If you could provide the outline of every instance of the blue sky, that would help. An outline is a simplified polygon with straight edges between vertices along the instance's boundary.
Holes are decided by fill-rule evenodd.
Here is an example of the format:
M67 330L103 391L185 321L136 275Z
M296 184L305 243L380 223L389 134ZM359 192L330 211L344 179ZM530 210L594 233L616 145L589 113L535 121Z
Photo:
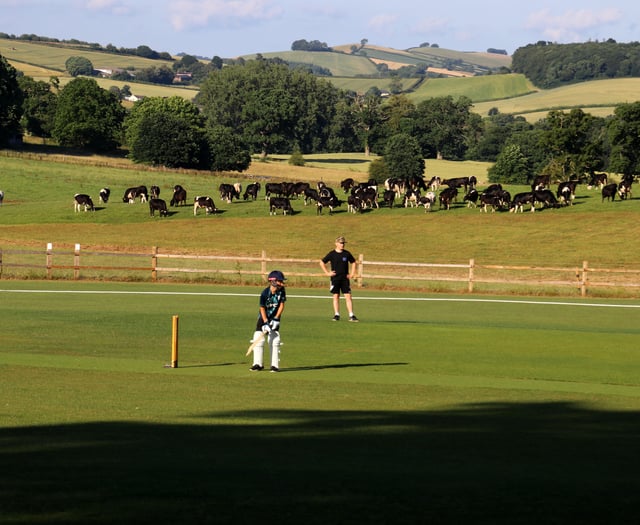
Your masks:
M510 54L519 47L542 40L565 43L612 38L621 43L640 40L640 3L635 1L567 0L545 1L446 0L442 2L377 0L324 0L320 1L298 0L0 0L0 32L17 35L33 34L61 39L74 39L119 47L148 46L157 51L228 58L249 53L289 50L293 41L301 39L322 41L330 46L357 43L366 38L370 44L406 49L425 42L460 51L484 51L488 48L504 49Z

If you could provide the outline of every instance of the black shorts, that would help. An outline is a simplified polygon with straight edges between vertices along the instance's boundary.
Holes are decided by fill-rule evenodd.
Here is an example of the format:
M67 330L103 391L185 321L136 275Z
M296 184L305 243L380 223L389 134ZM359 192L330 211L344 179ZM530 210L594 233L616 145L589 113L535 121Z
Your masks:
M330 293L335 294L340 294L341 291L344 294L351 294L350 280L347 278L341 278L339 279L335 279L331 281Z

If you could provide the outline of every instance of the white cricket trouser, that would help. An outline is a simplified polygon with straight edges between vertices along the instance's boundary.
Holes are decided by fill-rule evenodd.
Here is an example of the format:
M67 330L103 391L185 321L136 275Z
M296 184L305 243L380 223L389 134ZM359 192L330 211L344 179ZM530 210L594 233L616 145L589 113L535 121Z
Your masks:
M266 340L270 348L271 356L271 366L279 368L279 357L281 341L280 335L278 331L273 331L270 333L266 334L256 346L253 351L253 364L256 365L263 366L264 346ZM253 341L260 337L262 333L261 331L254 331Z

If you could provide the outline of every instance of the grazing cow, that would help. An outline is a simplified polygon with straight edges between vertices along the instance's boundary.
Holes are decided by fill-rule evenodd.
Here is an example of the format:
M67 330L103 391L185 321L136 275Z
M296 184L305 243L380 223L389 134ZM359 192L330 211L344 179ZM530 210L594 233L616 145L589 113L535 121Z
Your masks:
M502 200L500 195L496 192L491 193L483 192L479 196L481 211L488 212L488 207L491 207L491 211L494 212L498 209L502 207Z
M434 192L438 190L441 184L441 178L437 176L433 176L430 180L428 184L427 184L430 189Z
M474 208L476 207L479 196L479 195L478 191L474 188L468 191L463 198L463 201L467 202L467 208Z
M395 192L395 198L397 198L401 195L405 193L406 189L406 180L396 177L392 177L385 180L384 186L385 190L389 190Z
M359 196L355 195L349 195L347 201L348 207L348 211L354 213L358 212L362 212L363 206L362 200Z
M616 183L611 183L604 186L601 191L602 197L602 203L606 199L611 201L615 201L615 196L618 190L618 187Z
M383 202L389 206L389 208L392 208L394 203L396 194L395 191L391 190L385 190L383 194Z
M606 173L601 173L591 172L590 179L587 188L590 190L597 186L601 191L608 182L608 177Z
M321 215L322 211L325 207L329 209L329 215L332 215L334 208L338 207L343 203L335 197L327 197L321 196L317 202L316 207L317 205L317 215Z
M2 205L4 197L4 191L0 190L0 206Z
M283 209L283 215L287 215L287 213L293 214L293 209L290 202L289 198L283 197L271 197L269 201L270 205L270 215L276 215L278 209Z
M430 211L435 203L435 201L436 197L434 192L432 191L428 191L424 196L420 197L419 202L420 204L424 206L425 210L425 212Z
M350 192L350 191L355 185L356 184L354 179L352 178L349 178L345 179L340 182L340 186L343 190L345 194Z
M411 207L417 207L419 203L420 195L419 191L409 189L405 194L403 198L403 204L405 208L410 206Z
M543 208L558 207L558 202L552 191L548 189L534 191L535 202L541 204Z
M142 185L135 187L127 188L123 196L123 202L133 204L136 198L140 197L140 202L143 203L148 201L148 191L146 186Z
M151 198L159 198L160 194L160 190L159 186L155 185L150 186L150 190Z
M624 176L622 180L618 186L618 193L622 201L627 198L631 198L632 192L633 176Z
M467 192L470 184L470 177L457 177L454 178L442 180L442 184L447 186L451 188L456 188L463 187L465 193Z
M231 203L233 198L240 199L240 193L235 185L225 183L221 183L219 187L220 196L221 200Z
M99 200L100 202L105 204L108 202L110 195L110 189L107 187L105 187L99 190Z
M215 213L217 210L211 197L207 196L197 196L194 200L194 215L196 217L198 208L205 208L205 214L207 215Z
M524 193L519 193L514 196L510 206L510 212L514 212L517 213L518 211L523 212L525 204L530 204L531 206L530 212L535 212L535 197L534 192L522 192Z
M449 210L452 203L457 196L458 192L457 188L450 186L440 192L439 199L439 207Z
M94 204L90 196L86 194L74 194L74 208L75 212L79 212L83 206L85 212L89 210L91 211L95 211Z
M299 196L303 195L307 189L311 189L309 183L305 182L294 182L288 189L288 193L290 197L294 197L298 198Z
M362 202L363 208L369 207L373 209L374 207L379 209L379 205L377 199L377 189L374 187L368 187L364 188L359 188L351 194L360 198Z
M272 194L276 196L282 196L284 193L283 183L267 183L265 186L265 199L269 199Z
M550 189L550 175L538 175L534 177L533 183L532 181L531 186L532 191L540 190L545 189Z
M575 193L578 182L577 180L572 180L568 181L559 182L556 194L557 198L559 202L565 205L572 205L575 198Z
M168 216L168 212L166 203L164 200L157 198L151 198L149 201L150 216L155 216L155 211L158 211L160 216L164 217Z
M187 193L185 189L180 185L175 185L173 191L173 195L169 205L173 206L186 205L187 197Z
M246 188L244 193L243 198L246 202L250 196L251 199L255 201L260 190L261 186L259 182L254 183L248 184Z
M309 200L312 200L317 202L320 196L319 195L318 190L317 190L313 188L309 188L304 191L304 203L305 207L307 205Z

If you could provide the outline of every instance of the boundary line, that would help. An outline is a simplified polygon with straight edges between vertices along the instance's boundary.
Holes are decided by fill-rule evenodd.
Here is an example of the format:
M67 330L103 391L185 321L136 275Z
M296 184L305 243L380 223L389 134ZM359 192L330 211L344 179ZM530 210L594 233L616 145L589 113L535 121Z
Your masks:
M565 306L640 309L640 304L616 304L572 302L564 301L537 301L525 299L496 299L474 298L445 298L423 297L401 297L357 296L356 301L363 301L371 300L380 301L450 302L515 304ZM147 291L87 290L56 290L0 289L0 293L19 293L68 294L124 295L177 296L181 295L188 296L206 296L241 297L249 297L254 298L258 295L254 293L192 292ZM287 298L312 299L321 299L326 300L333 298L329 295L325 296L288 294Z

